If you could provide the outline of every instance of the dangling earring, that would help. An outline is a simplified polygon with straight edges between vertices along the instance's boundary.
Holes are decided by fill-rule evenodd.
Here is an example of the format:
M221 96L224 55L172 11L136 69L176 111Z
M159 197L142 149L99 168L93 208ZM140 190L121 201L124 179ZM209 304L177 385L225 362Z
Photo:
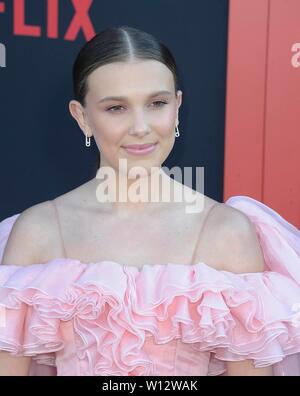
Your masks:
M175 137L179 137L180 135L178 128L178 126L176 126L175 132L176 130L175 135Z
M88 137L87 133L85 136L85 143L86 147L90 147L91 143L90 141L90 137Z

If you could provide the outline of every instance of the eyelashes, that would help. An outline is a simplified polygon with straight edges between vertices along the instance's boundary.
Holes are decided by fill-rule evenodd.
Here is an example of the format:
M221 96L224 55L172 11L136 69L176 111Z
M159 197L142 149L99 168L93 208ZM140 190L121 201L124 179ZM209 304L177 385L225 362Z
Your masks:
M124 106L119 105L115 105L117 106L113 106L105 110L108 111L112 112L116 112L121 111L118 109ZM152 103L156 104L160 104L158 105L153 106L156 108L160 108L167 104L169 102L161 101L156 101Z

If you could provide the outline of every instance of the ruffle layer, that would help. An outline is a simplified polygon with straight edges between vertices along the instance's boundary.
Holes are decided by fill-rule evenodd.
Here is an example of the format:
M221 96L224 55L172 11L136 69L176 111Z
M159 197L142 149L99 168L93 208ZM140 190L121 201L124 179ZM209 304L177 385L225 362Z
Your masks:
M35 264L25 267L10 265L0 266L0 303L4 308L6 325L0 328L0 349L19 355L32 356L44 364L56 364L53 360L54 353L63 349L65 344L61 329L63 322L72 321L78 358L92 375L153 375L154 363L142 349L146 338L151 336L156 344L164 344L176 339L192 344L193 349L200 352L211 351L214 355L208 375L217 375L224 371L224 362L252 359L256 368L279 363L286 357L300 352L300 231L284 220L275 212L256 200L244 196L231 198L227 203L244 211L253 221L258 234L265 258L266 271L262 273L235 274L230 272L216 270L203 263L191 265L178 264L156 265L146 265L139 271L136 267L124 266L111 260L97 263L83 263L78 260L59 258L43 264ZM0 222L0 247L9 232L17 215Z

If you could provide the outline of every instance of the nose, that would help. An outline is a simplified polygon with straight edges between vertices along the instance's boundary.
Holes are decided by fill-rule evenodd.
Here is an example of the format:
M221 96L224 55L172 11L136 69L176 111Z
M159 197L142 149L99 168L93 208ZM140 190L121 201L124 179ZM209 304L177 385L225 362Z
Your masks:
M140 135L142 136L150 133L150 129L149 126L146 121L145 118L143 111L137 111L134 115L132 126L129 133L132 135Z

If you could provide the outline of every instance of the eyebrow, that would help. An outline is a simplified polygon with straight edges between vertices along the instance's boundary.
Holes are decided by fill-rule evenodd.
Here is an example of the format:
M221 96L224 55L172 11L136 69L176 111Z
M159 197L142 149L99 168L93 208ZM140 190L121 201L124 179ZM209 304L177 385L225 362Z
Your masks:
M127 99L126 97L122 96L107 96L98 101L97 103L101 103L105 101L114 100L123 100ZM172 92L166 90L162 90L153 93L148 96L150 98L160 95L172 95Z

